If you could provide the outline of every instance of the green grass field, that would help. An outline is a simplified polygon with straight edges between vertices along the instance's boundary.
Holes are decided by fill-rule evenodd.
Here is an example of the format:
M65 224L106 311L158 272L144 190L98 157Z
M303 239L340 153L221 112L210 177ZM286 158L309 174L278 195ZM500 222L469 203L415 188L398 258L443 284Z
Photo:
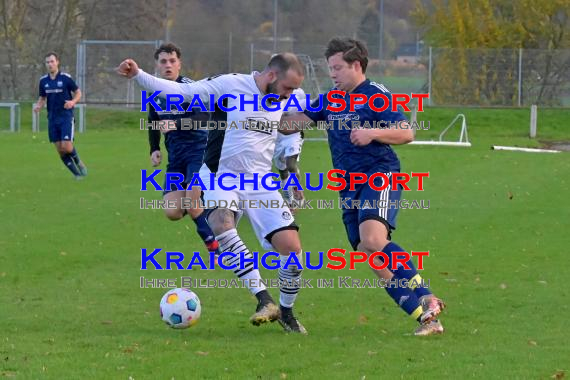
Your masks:
M473 147L469 149L417 146L396 147L405 172L430 171L424 192L407 192L404 198L430 200L431 209L401 211L393 239L408 250L430 250L422 275L449 306L441 319L447 330L443 336L420 338L412 336L415 325L381 289L302 289L296 305L297 313L309 331L309 336L285 335L277 324L256 328L247 323L256 303L245 289L197 289L203 308L201 323L186 331L169 330L159 318L159 301L166 289L140 289L138 277L157 278L233 278L231 271L140 271L140 248L160 248L188 253L203 249L190 221L169 222L160 210L139 210L139 198L160 199L161 192L140 192L140 169L150 169L146 133L138 130L138 113L87 109L88 133L77 136L76 147L89 168L89 178L74 182L49 143L45 127L41 134L31 135L28 111L24 112L21 134L0 133L0 202L0 377L23 379L241 379L517 378L536 379L561 378L570 371L568 261L568 230L570 226L570 153L542 154L490 151L489 145L539 146L541 142L528 140L528 110L467 109L430 109L421 118L430 120L433 129L418 136L424 140L436 136L459 111L466 114ZM339 210L305 210L297 217L305 251L326 250L333 247L349 248ZM570 110L546 110L539 112L539 141L570 140ZM324 172L332 168L327 143L308 141L304 147L301 164L303 172ZM305 278L373 278L373 273L362 264L354 271L305 271ZM240 223L241 236L252 250L261 250L247 221ZM338 194L326 190L307 194L309 199L335 199ZM276 272L262 271L265 278L276 278Z

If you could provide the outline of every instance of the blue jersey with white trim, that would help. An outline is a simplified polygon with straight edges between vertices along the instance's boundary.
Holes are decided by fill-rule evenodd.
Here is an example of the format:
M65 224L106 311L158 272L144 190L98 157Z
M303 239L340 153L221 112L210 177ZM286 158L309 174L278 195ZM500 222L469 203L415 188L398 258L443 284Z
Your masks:
M350 112L349 93L347 93L344 98L346 105L345 109L340 111L331 111L326 109L330 103L327 99L327 93L323 97L321 110L316 112L305 110L304 113L315 122L321 122L332 123L332 127L327 128L328 140L334 168L351 172L371 173L376 172L400 172L400 163L398 157L389 144L385 144L375 141L365 146L358 146L353 144L350 139L351 131L357 122L360 127L364 126L366 122L372 127L386 127L390 123L406 120L405 116L400 111L392 112L390 104L385 111L379 112L372 110L368 103L361 105L356 105L354 111ZM375 94L385 94L391 103L391 94L384 86L367 79L354 89L353 94L364 94L368 99ZM384 107L384 101L378 97L374 102L374 106L380 108ZM314 109L318 106L319 100L317 100L311 105ZM339 103L332 103L332 107L338 107ZM337 89L333 87L332 91Z
M48 119L53 121L73 118L73 109L65 109L64 106L65 102L73 99L72 92L78 91L78 87L69 74L60 72L58 72L53 80L48 73L40 78L39 89L39 96L47 98L47 105Z

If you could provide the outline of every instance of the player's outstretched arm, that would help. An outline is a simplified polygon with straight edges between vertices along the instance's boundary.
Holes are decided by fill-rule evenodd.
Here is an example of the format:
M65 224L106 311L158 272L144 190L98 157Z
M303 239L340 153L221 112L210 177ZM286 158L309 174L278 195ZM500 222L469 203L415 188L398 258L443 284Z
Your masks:
M175 81L155 77L139 68L135 61L131 59L126 59L121 63L117 69L117 73L128 78L133 78L144 88L151 91L160 91L164 94L181 95L190 102L196 94L204 103L208 103L209 95L212 94L217 98L224 94L225 86L225 79L223 75L215 78L189 83L179 83Z

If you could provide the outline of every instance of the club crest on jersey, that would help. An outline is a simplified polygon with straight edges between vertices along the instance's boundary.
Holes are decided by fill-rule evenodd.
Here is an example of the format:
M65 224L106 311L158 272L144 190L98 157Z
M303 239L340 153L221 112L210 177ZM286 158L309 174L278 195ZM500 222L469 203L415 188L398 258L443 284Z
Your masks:
M286 220L290 220L291 219L291 215L288 211L284 211L282 214L282 218Z
M63 86L63 82L62 81L58 81L57 84L58 87L62 87Z

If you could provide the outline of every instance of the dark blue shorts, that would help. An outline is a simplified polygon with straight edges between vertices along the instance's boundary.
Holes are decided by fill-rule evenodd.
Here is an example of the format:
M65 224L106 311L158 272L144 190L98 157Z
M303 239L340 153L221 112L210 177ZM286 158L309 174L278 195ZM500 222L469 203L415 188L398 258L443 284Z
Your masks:
M195 173L199 173L200 169L202 165L203 155L203 149L193 154L187 154L182 158L178 158L171 160L169 155L169 160L166 172L169 173L177 173L184 178L182 185L185 189ZM180 191L175 184L171 184L170 189L166 189L166 180L165 182L163 195L173 191Z
M402 189L400 184L396 190L391 190L391 185L382 191L374 190L367 183L358 186L354 191L349 191L341 193L341 198L345 200L345 204L353 208L347 208L343 203L343 220L350 243L355 251L361 240L359 230L359 225L365 221L370 220L376 220L384 224L387 227L389 239L391 231L396 229L396 220L398 212L398 207L397 203L400 199ZM378 177L374 184L379 187L382 185L382 179ZM359 207L355 207L355 202L351 201L360 201ZM392 182L392 177L389 173L385 173L390 179ZM365 205L366 200L371 207Z
M73 117L68 119L64 119L48 120L48 130L49 142L54 143L60 141L73 141L74 137L74 121Z

